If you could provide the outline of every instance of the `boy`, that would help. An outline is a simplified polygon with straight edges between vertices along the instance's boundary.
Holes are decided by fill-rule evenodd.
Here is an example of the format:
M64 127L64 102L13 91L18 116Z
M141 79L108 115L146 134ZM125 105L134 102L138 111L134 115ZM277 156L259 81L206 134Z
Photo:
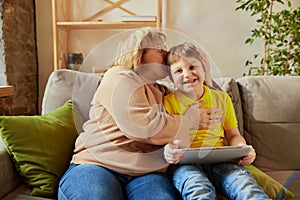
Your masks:
M206 64L206 59L201 51L192 44L184 43L171 48L167 58L171 73L171 77L177 89L175 92L164 97L164 105L167 111L172 114L183 114L186 110L190 106L198 102L203 102L202 108L209 108L218 107L222 116L221 123L217 124L212 130L195 130L190 132L190 148L199 147L215 147L228 145L233 146L239 146L246 145L245 139L241 136L237 127L237 122L233 106L230 97L226 92L210 89L208 86L204 85ZM190 200L193 199L216 199L216 191L220 192L229 199L269 199L250 174L241 164L251 164L255 158L255 152L253 148L247 157L246 156L237 163L223 163L199 165L200 164L180 165L176 165L173 175L173 183L184 199ZM172 144L165 145L165 158L170 164L177 164L184 155L177 149L179 141L175 140Z

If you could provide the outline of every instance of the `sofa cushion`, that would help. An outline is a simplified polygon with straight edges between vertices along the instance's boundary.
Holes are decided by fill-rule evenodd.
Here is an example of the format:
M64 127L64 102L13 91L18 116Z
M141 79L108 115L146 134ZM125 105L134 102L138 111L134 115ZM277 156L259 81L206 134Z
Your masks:
M258 183L268 196L271 199L292 199L294 196L294 194L290 191L283 185L278 182L274 179L253 165L244 165L244 167L248 170Z
M265 173L272 177L274 177L274 179L283 185L290 190L294 194L295 198L296 199L300 199L300 189L299 191L300 185L300 171L266 171Z
M35 196L52 197L56 197L58 183L60 178L68 167L71 158L75 140L78 135L75 125L76 122L82 125L79 112L74 108L71 101L68 101L62 106L47 114L40 116L0 116L0 133L7 150L14 162L17 170L25 182L32 190L31 194Z
M52 72L49 78L46 86L42 104L42 114L45 114L63 105L68 99L72 99L74 104L78 109L82 116L84 123L88 119L89 115L89 111L91 106L91 101L97 88L99 85L102 78L95 74L81 72L72 70L64 69L60 69Z
M0 136L0 199L2 199L2 197L6 195L16 188L21 182L21 180L17 173L12 161L8 154L4 144Z
M235 111L238 122L238 127L241 134L242 135L244 134L243 125L243 117L241 101L238 87L237 82L232 78L218 78L213 80L215 80L215 81L223 91L225 91L230 95Z
M237 79L239 86L242 102L245 136L247 143L251 144L256 150L257 155L254 165L261 169L280 170L300 170L300 147L300 92L300 76L267 76L263 77L259 76L254 77L244 77Z
M8 195L1 199L2 200L57 200L57 198L51 198L51 199L43 197L39 197L30 195L31 191L25 184L21 184L20 186L16 188L13 192L9 193Z

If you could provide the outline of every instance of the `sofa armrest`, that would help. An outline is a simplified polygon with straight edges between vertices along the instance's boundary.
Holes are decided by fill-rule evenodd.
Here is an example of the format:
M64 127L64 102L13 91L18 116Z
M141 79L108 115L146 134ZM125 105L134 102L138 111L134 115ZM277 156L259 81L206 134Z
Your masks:
M0 136L0 138L0 184L0 199L1 199L6 195L8 194L20 185L21 181L21 179L18 174L13 163L6 150L2 140Z

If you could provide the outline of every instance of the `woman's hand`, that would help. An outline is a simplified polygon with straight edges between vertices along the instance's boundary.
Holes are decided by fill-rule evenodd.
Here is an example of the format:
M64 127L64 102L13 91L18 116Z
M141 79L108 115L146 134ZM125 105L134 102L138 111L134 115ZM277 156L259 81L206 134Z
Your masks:
M175 139L172 143L167 144L164 148L164 156L167 162L171 164L177 164L184 156L184 155L181 150L178 149L180 141L180 140Z
M247 156L246 156L239 160L238 164L249 164L253 163L256 157L256 153L253 147L252 148L252 149Z
M211 130L216 128L216 124L220 123L221 121L222 115L216 113L220 112L220 109L218 108L211 108L209 109L200 109L200 122L198 128L200 130Z
M193 129L202 130L211 130L217 127L215 125L221 122L222 115L216 113L220 112L220 109L218 108L207 108L209 109L200 108L203 104L205 102L200 102L198 103L193 105L183 114L186 116L191 120L193 127Z

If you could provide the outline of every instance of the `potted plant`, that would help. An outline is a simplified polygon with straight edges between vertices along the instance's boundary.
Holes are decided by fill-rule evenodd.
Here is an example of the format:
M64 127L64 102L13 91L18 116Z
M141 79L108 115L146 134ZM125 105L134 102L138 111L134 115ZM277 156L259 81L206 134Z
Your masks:
M236 0L237 5L236 10L243 10L251 13L251 16L256 16L257 27L253 28L251 31L251 36L245 40L245 44L252 44L256 40L263 41L263 53L258 53L254 55L252 60L247 60L245 65L248 69L248 75L300 75L300 7L294 9L290 0ZM283 4L282 9L276 12L274 8L275 4Z

